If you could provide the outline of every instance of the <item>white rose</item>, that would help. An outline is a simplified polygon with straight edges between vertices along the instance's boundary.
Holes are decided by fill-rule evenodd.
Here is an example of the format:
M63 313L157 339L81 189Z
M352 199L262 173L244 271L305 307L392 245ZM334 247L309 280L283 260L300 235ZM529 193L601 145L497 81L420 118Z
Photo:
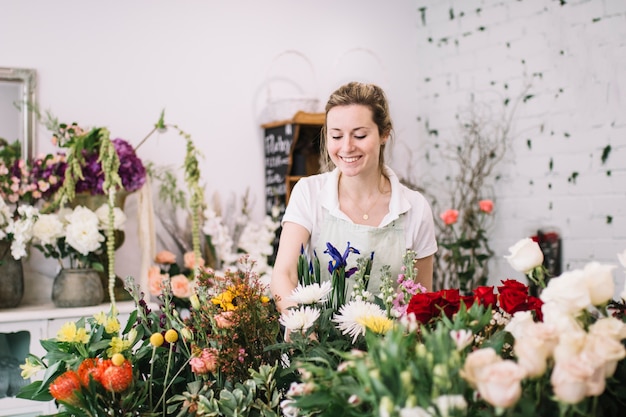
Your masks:
M543 317L543 323L550 325L555 329L557 335L572 332L582 331L582 328L574 315L568 311L565 311L558 303L544 303L541 308Z
M66 242L81 254L86 255L97 250L105 239L103 235L98 231L97 222L94 224L90 222L83 223L77 222L72 222L66 226Z
M559 342L555 348L554 347L553 356L557 362L565 362L579 356L585 345L587 336L587 333L582 329L578 331L571 331L560 335Z
M508 408L516 404L522 394L521 381L525 378L526 374L524 369L512 360L503 360L487 366L477 382L477 387L478 391L484 400L495 407Z
M514 353L517 358L517 362L526 372L528 377L533 378L538 377L544 374L546 370L548 353L540 340L526 337L528 338L516 339L514 343Z
M595 360L594 366L602 368L603 372L602 373L604 378L611 377L614 373L618 362L626 357L626 350L622 344L614 339L605 337L606 336L595 334L589 334L586 339L583 351L591 360Z
M96 210L95 214L97 215L99 223L99 228L103 230L108 228L109 218L109 208L107 204L104 204ZM118 207L114 207L113 213L114 217L113 224L113 228L116 230L123 230L124 225L127 219L125 213Z
M540 298L545 303L557 303L562 310L570 314L575 315L579 312L587 307L591 304L591 300L588 288L586 282L585 275L582 270L575 270L566 272L557 277L550 279L546 288L541 291Z
M89 225L93 225L97 228L99 221L98 216L92 211L88 208L83 206L77 206L73 211L65 216L66 222L71 223Z
M597 262L590 262L584 267L583 272L587 288L589 292L591 303L595 306L602 305L613 298L615 291L615 287L613 279L612 270L616 267L612 265L601 264Z
M497 362L502 361L502 359L493 348L486 348L473 351L467 356L463 367L460 371L461 377L467 381L472 387L476 388L478 380L480 379L485 370L488 366Z
M505 330L512 334L512 336L516 339L523 337L526 333L527 328L534 323L534 319L531 311L518 311L520 312L515 312L511 320L505 325Z
M589 363L583 360L578 355L565 360L557 361L551 375L551 382L555 395L559 401L568 404L576 404L585 398L587 390L587 381L593 376L595 369Z
M526 273L543 264L544 256L538 243L529 238L525 238L520 240L511 247L509 249L510 254L503 257L508 260L508 262L515 271Z
M610 338L616 341L620 341L626 338L626 323L619 319L611 316L612 317L605 317L599 319L589 327L589 334L596 334L601 336Z
M54 245L57 239L63 236L64 232L64 225L56 214L41 214L33 227L33 237L44 245Z
M467 409L467 403L462 395L443 395L434 399L433 402L435 406L439 413L433 413L430 415L437 415L443 417L447 417L451 415L458 415L458 413L454 413L453 410L457 410L464 411Z

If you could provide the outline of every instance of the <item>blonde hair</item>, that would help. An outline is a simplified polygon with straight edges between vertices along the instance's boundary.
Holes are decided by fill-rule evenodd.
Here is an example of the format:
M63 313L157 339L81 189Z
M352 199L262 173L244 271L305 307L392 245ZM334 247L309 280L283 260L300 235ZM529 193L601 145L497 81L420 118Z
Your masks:
M372 117L374 122L378 128L379 135L383 137L391 135L393 128L389 110L388 102L384 92L378 85L356 82L351 82L340 87L331 94L325 107L325 111L326 117L331 109L338 106L361 105L368 107L372 112ZM325 120L321 135L320 146L321 172L333 170L335 166L330 158L326 149L327 139L327 126ZM384 159L384 155L386 144L382 143L380 151L379 164L381 171L385 163Z

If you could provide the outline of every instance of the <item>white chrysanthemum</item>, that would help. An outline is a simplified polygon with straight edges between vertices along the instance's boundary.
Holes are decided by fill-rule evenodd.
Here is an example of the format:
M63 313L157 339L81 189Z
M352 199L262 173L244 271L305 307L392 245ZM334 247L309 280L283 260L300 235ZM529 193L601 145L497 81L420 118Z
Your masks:
M332 290L332 286L330 281L324 281L321 285L317 283L311 284L306 286L300 285L294 289L288 299L299 304L308 305L326 302L327 296Z
M64 225L56 214L44 214L39 216L33 227L33 237L43 245L54 245L57 239L64 235Z
M307 306L302 306L297 309L290 309L282 313L282 314L279 320L282 325L289 331L297 331L304 332L312 326L319 317L320 313L319 309Z
M107 204L104 204L95 211L99 221L99 227L104 230L108 228L109 218L109 208ZM127 219L127 218L123 210L118 207L114 207L114 217L113 226L115 230L123 230L124 225Z
M368 302L360 300L354 300L341 307L339 313L335 315L332 321L337 323L337 327L341 330L343 334L347 334L353 337L352 343L354 343L359 335L364 335L366 330L365 324L371 317L377 317L386 318L386 313L378 305Z

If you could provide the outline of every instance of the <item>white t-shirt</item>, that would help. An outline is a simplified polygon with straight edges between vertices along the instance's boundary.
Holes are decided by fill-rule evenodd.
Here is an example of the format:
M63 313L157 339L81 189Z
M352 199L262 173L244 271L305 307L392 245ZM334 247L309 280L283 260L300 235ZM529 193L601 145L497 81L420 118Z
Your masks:
M320 242L321 225L325 215L330 215L341 221L354 224L350 218L340 210L338 195L339 169L330 172L306 177L299 180L292 191L282 222L291 222L301 225L311 233L311 239L309 243L309 255L311 252L310 248L319 248L324 246L326 242ZM388 213L383 219L378 227L373 229L380 229L390 225L403 216L402 223L404 230L404 240L405 248L415 251L417 260L434 254L437 250L433 217L430 206L422 194L401 184L397 176L389 167L385 167L385 175L389 178L391 185L391 193ZM379 259L379 263L397 265L404 253L399 253L395 259ZM346 241L352 240L348 234L342 242L333 243L342 254L344 250Z

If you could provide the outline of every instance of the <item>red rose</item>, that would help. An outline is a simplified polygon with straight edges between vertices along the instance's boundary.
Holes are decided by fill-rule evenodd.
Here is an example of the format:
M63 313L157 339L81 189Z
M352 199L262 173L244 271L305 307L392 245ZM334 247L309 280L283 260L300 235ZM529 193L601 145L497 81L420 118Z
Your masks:
M543 317L541 308L543 304L542 300L538 298L533 296L529 296L528 301L528 310L534 311L535 312L535 316L537 321L543 321Z
M424 324L428 323L433 317L439 315L439 311L434 306L434 301L441 296L439 293L428 292L424 293L418 293L412 296L407 307L406 313L415 315L416 320Z
M474 298L482 305L486 307L491 306L495 306L497 299L496 295L494 292L494 286L478 286L474 291Z
M528 287L525 285L515 280L507 280L503 281L504 286L498 286L499 296L499 306L506 312L510 314L520 311L528 311Z
M440 217L445 224L447 225L451 225L457 222L459 214L458 210L450 209L447 210L440 214Z
M444 312L446 316L450 318L459 311L460 303L461 299L459 289L445 289L441 291L441 297L438 301L437 305Z

